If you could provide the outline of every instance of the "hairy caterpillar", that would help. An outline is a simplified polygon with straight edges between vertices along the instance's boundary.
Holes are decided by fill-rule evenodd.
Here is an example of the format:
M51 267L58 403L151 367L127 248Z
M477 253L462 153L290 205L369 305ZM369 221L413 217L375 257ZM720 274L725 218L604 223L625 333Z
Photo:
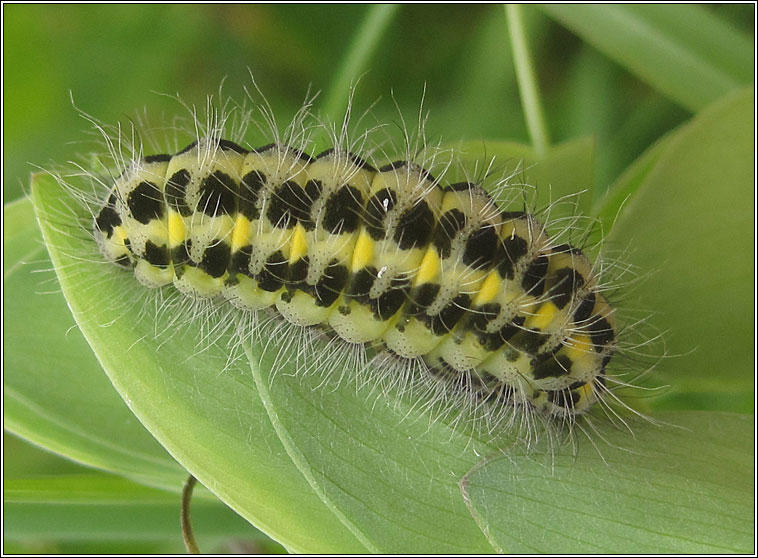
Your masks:
M498 415L533 414L572 422L607 395L605 371L618 345L614 311L604 295L598 269L579 249L553 238L532 212L501 206L475 181L446 182L447 165L437 175L408 157L379 164L351 151L343 131L334 135L334 147L312 157L306 153L306 140L292 126L287 135L296 144L278 139L263 147L251 150L223 137L224 118L210 121L194 143L172 154L142 154L141 144L134 151L140 155L121 162L122 174L105 185L109 192L97 203L93 225L95 238L105 259L133 272L148 288L172 284L191 299L224 300L245 312L274 311L277 317L301 328L318 329L349 347L368 347L379 353L377 362L395 369L420 369L468 400L483 402ZM510 198L508 181L496 183L496 197Z

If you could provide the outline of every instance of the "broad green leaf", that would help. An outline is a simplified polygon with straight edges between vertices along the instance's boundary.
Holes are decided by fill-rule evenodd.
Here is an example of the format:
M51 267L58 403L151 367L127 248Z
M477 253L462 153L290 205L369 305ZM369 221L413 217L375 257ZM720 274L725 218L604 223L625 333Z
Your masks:
M550 159L542 166L538 168L543 171L541 176L549 176L552 171L550 169L560 166L560 161L572 160L574 161L578 160L583 162L583 169L580 171L585 174L589 172L589 158L585 156L575 156L579 153L592 153L586 149L591 148L590 144L580 142L577 146L567 149L557 148L555 152L557 155L554 159ZM59 437L51 436L53 443L43 440L42 445L52 445L54 449L56 449L68 455L78 456L81 450L73 442L73 452L71 447L61 447L60 440L65 440L65 437ZM138 465L126 463L121 468L108 464L106 468L128 474L135 475L143 475L147 473ZM83 422L90 422L95 425L102 425L107 427L108 422L101 419L93 421L92 408L91 406L84 406L84 408L88 408L89 411ZM507 152L511 154L519 154L527 148L515 148L511 145L510 149L499 149L499 154L502 155L502 152ZM56 322L60 324L61 330L59 333L62 339L64 333L70 326L69 322L64 320ZM101 402L106 400L107 398L103 397L102 394L98 395L99 391L95 391L90 388L81 390L87 393L91 393L96 394L98 398ZM95 298L102 296L104 301L117 295L103 293L99 295L96 293L90 293ZM38 393L33 388L39 381L35 381L30 383L28 390L30 396L34 396ZM18 300L34 301L35 299L32 293L28 293L28 296L19 296ZM98 365L95 363L88 368L95 371L95 379L100 379L103 377L97 375ZM68 355L64 360L68 362L76 362L76 358ZM19 350L23 350L23 346L22 339L17 343L14 344L18 346ZM30 234L25 233L21 237L31 241L32 239ZM23 280L19 282L23 285L30 285L33 283ZM69 420L63 412L63 416L57 417L58 419ZM77 372L81 369L75 365L71 368ZM42 366L37 369L45 371L49 368ZM101 465L101 460L95 459L94 463ZM93 459L84 459L85 462L92 463ZM67 409L67 406L61 405L61 409ZM114 439L122 439L124 436L118 436ZM75 272L71 275L78 276L79 272ZM79 381L80 387L82 380L80 376ZM175 487L177 485L177 481L173 481ZM103 437L107 437L107 434L101 434ZM24 338L24 336L20 334L20 338ZM132 445L126 447L134 447L134 443ZM563 153L568 153L568 157ZM120 449L124 452L124 447ZM29 320L33 321L28 315ZM56 319L51 321L55 323ZM580 165L576 165L578 169ZM96 268L103 266L95 266ZM539 181L542 179L536 179ZM96 304L91 305L96 306Z
M6 479L4 485L4 538L14 540L37 538L59 540L120 540L143 541L160 540L179 541L181 537L178 512L180 496L175 493L149 488L121 478L102 475L64 475L13 479ZM240 517L216 500L197 498L192 502L191 514L197 538L206 548L220 539L233 539L260 540L266 538Z
M616 245L631 247L628 259L645 277L635 292L653 314L652 323L661 331L666 331L667 351L671 358L664 361L654 376L655 381L672 385L669 398L693 397L690 408L716 409L749 412L753 407L754 375L754 279L753 202L755 193L754 180L753 89L738 92L716 103L671 137L655 160L648 159L655 166L640 175L641 180L627 180L618 186L618 195L635 192L624 207L608 240Z
M174 334L169 341L154 336L169 326L139 319L142 309L133 307L117 311L96 301L142 292L132 276L101 264L72 258L70 253L83 250L82 241L56 231L50 217L64 211L60 188L49 176L38 176L32 186L44 233L64 290L82 330L114 384L135 413L166 448L207 487L254 524L292 550L359 551L393 549L418 550L486 550L490 549L456 492L456 479L477 460L470 438L459 434L451 447L451 458L432 467L439 458L439 445L452 434L446 424L435 425L424 457L415 449L418 436L430 428L423 421L415 421L413 430L402 428L406 411L393 407L391 402L357 393L354 386L345 384L336 389L315 389L324 379L313 375L305 383L280 371L269 397L262 397L255 385L265 381L259 369L255 380L249 365L230 364L223 341L198 353L200 323ZM335 517L334 512L345 505L342 501L333 502L327 486L316 491L301 472L302 462L294 463L280 440L283 433L272 428L269 417L275 408L282 413L302 399L304 416L297 423L327 428L338 417L318 405L327 392L340 408L353 410L344 417L358 427L358 418L376 417L350 433L354 440L366 440L372 427L390 438L377 446L386 445L388 463L407 454L419 472L415 475L397 465L390 471L401 478L383 482L384 491L406 477L411 487L396 494L381 495L364 477L354 477L353 466L368 472L370 481L379 462L362 463L365 455L334 447L348 464L347 475L337 483L357 483L354 495L387 503L401 515L384 524L373 524L374 515L356 514L348 507ZM275 398L282 390L297 390L298 396L285 395L285 402ZM429 526L429 518L438 518L445 530ZM418 490L436 498L432 503L418 497ZM408 496L413 497L415 514L406 506ZM446 481L440 489L436 483L441 478ZM307 459L322 463L309 453Z
M610 231L617 217L627 201L640 189L662 155L677 135L687 130L687 126L682 126L662 138L651 146L622 173L604 196L593 205L590 212L600 220L605 231Z
M201 321L179 328L169 325L165 311L158 316L133 305L126 309L96 303L118 297L139 299L143 291L131 275L101 264L71 257L88 249L83 240L58 232L50 219L65 210L66 195L49 176L36 176L32 189L43 231L65 293L76 318L112 382L142 422L184 467L240 514L293 551L488 552L493 548L466 506L457 483L486 456L510 445L507 436L488 446L424 409L413 398L384 393L370 382L359 388L349 382L338 382L320 369L296 376L295 346L283 352L294 359L278 371L272 365L273 354L292 342L287 332L264 332L264 338L274 341L267 352L261 346L242 343L246 355L230 361L225 337L211 345L205 339ZM313 354L325 356L322 366L331 368L329 348L317 339ZM540 528L523 520L521 530L538 537ZM179 296L166 289L163 305ZM636 448L634 438L626 437L624 447ZM638 429L638 437L654 427L643 424ZM580 440L580 451L593 451L590 445ZM607 425L600 425L598 432L607 436Z
M331 514L311 492L303 477L291 463L270 425L252 384L249 368L228 365L226 348L212 346L196 355L202 333L200 323L190 332L178 332L172 340L156 338L156 331L172 331L167 323L157 325L140 318L144 291L131 276L101 262L83 259L80 254L92 254L92 248L85 237L72 235L56 227L67 217L73 219L66 194L50 175L36 175L31 186L42 230L64 293L81 329L113 384L140 420L171 454L208 488L234 509L292 550L327 551L337 549L358 551L366 549ZM107 304L102 302L124 300L131 301L126 305Z
M497 549L504 552L566 554L751 553L754 543L753 416L712 413L672 413L658 417L667 422L656 428L642 428L636 437L634 447L630 449L628 434L622 431L609 433L597 448L582 443L575 454L568 448L560 448L551 459L513 451L496 457L469 473L462 484L472 511Z
M538 6L546 13L576 33L586 41L676 102L694 112L728 92L750 83L753 79L753 49L747 37L700 6L688 5L648 5L638 4L616 5L585 5L548 4Z
M46 540L126 538L141 540L153 538L160 533L175 538L181 536L176 516L182 483L187 474L140 424L111 385L76 326L57 285L29 199L22 199L4 207L4 286L5 290L4 359L4 424L5 428L41 446L87 465L124 475L146 484L166 488L174 492L161 492L115 478L101 482L75 475L45 479L34 497L29 491L21 500L17 488L37 481L5 479L5 537L21 540L35 536ZM238 518L204 489L197 489L194 498L201 510L198 520L209 525L197 527L201 536L218 537L228 528L230 535L261 538L261 534ZM50 492L53 485L60 486L60 497L94 502L93 498L130 497L129 508L110 509L110 503L100 499L101 509L63 506L47 509L46 503L60 504ZM6 443L5 467L28 474L29 466L13 462L20 447ZM150 495L158 496L164 507L141 513L139 506L150 503ZM133 487L129 494L115 491L114 487ZM141 518L124 523L124 518L133 516Z
M491 550L460 498L456 482L478 458L472 450L485 447L456 431L441 421L430 423L430 419L412 408L411 404L401 401L394 406L370 385L356 392L355 386L340 385L314 374L302 380L271 373L272 355L266 354L260 365L252 365L257 389L270 418L292 461L308 481L311 488L342 523L372 552L395 553L487 552Z
M85 464L132 477L148 484L178 489L187 475L143 427L116 393L77 327L61 294L36 222L30 199L22 199L4 208L4 396L4 427L27 440Z

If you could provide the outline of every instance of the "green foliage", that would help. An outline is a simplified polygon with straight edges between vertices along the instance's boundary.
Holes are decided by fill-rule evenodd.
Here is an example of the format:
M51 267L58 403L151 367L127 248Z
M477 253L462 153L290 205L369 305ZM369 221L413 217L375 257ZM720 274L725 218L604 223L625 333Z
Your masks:
M464 487L472 511L495 550L500 552L539 553L626 553L632 548L639 553L739 553L750 549L753 543L752 492L746 490L746 481L752 474L752 461L745 451L745 439L752 435L753 417L740 415L683 412L657 415L686 428L675 428L670 422L652 433L646 429L638 447L629 452L626 433L614 431L606 441L619 446L603 448L602 455L590 450L578 454L562 449L551 459L511 452L507 458L482 464L466 478ZM701 449L693 456L694 446Z
M6 540L23 550L84 552L94 540L103 551L173 552L178 538L178 492L188 469L210 490L197 492L195 525L202 550L234 537L256 542L256 549L276 550L227 506L293 552L749 552L752 547L753 429L753 404L752 228L753 90L739 87L753 81L749 44L736 11L726 20L702 6L524 8L520 31L529 41L539 86L530 90L558 142L539 157L528 144L501 7L405 6L398 8L295 6L28 6L5 6L7 79L14 84L6 98L6 201L17 198L27 160L70 159L78 125L65 92L70 88L79 107L109 123L146 101L145 91L180 92L189 102L200 102L228 74L227 93L240 91L250 68L283 121L302 100L309 83L330 93L319 107L331 115L347 101L343 84L364 73L355 103L360 108L385 95L372 114L379 121L398 121L389 91L405 115L414 114L425 82L430 136L440 132L472 162L493 155L513 167L521 163L523 181L539 187L540 203L584 189L580 210L597 215L609 232L608 246L630 251L626 259L645 277L624 303L655 311L651 324L666 333L669 355L646 380L649 388L669 384L666 394L635 399L634 407L649 411L659 424L628 418L635 436L602 424L591 440L579 435L576 446L494 455L508 440L485 443L441 420L434 422L410 400L390 398L316 375L300 378L269 372L270 354L252 344L230 365L223 342L196 355L200 325L189 325L166 340L135 304L125 309L121 301L140 301L144 291L110 266L76 257L92 251L85 236L60 222L72 204L48 174L32 177L32 198L7 204L4 211L4 420L7 429L34 444L104 472L83 474L54 460L35 470L24 462L43 463L38 453L16 449L6 462ZM176 112L176 102L156 95L149 110ZM581 42L544 16L544 12L579 35ZM36 541L64 541L63 546L34 546ZM581 41L610 56L611 63Z
M753 60L750 41L703 7L695 5L670 5L662 6L639 4L590 6L563 5L542 5L543 10L604 53L684 107L694 111L700 109L735 88L751 82L753 77Z
M655 146L656 162L636 183L636 194L627 202L607 241L613 243L625 243L634 247L628 262L652 273L640 288L640 296L657 312L652 321L661 329L671 330L666 336L671 362L662 368L658 381L668 383L677 388L656 404L680 408L701 408L701 401L711 401L708 406L746 412L753 410L754 377L746 372L754 367L754 357L748 349L754 340L753 303L753 263L749 256L754 250L752 205L755 193L753 185L753 118L754 90L739 91L716 103L669 137L660 151ZM622 182L615 187L624 192L630 184Z
M5 484L4 501L7 516L4 527L6 540L25 540L33 537L65 540L159 542L172 541L179 542L176 526L177 502L175 494L157 490L112 475L82 474L34 477L8 480ZM218 541L233 538L256 540L264 539L263 535L257 532L246 522L218 501L199 494L192 509L199 536L209 540L206 544L215 545Z

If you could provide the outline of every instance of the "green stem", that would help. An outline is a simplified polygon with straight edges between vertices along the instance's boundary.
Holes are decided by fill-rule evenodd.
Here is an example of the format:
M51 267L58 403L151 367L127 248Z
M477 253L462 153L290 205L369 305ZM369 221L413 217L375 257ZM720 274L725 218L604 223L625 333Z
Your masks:
M505 9L514 61L514 65L527 127L533 146L538 157L545 156L550 142L536 78L528 45L523 18L522 5L507 4Z
M331 83L331 87L326 95L321 115L328 121L339 119L346 108L350 93L351 86L360 75L377 48L382 37L391 20L398 8L397 4L378 4L370 7L364 20L357 32Z

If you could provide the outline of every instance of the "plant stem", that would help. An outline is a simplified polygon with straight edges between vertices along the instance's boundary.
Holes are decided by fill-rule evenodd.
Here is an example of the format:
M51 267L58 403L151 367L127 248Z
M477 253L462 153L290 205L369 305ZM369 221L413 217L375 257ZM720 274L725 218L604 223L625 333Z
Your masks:
M192 495L194 487L197 481L194 476L190 475L183 486L181 505L181 512L180 519L183 538L186 549L189 554L201 554L195 539L192 527L190 515L190 508Z
M514 65L527 126L533 147L538 157L545 156L550 142L536 78L528 46L522 8L521 5L507 4L505 10L514 61Z

